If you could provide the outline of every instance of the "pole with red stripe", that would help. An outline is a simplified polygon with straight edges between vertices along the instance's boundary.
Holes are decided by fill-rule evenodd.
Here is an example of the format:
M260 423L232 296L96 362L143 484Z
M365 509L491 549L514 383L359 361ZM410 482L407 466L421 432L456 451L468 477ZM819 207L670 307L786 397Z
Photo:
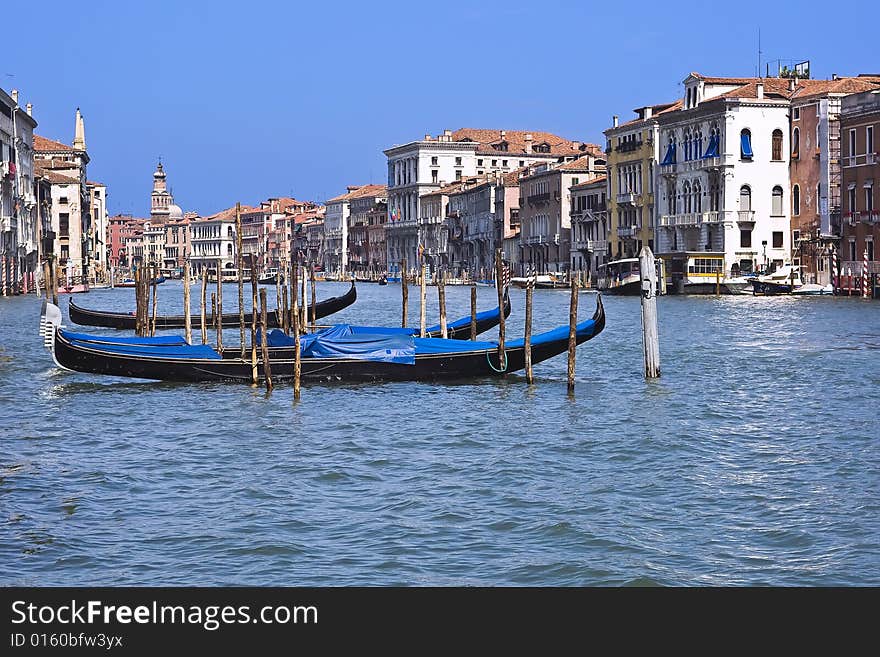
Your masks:
M868 256L868 250L866 245L863 255L862 287L862 297L866 299L869 298Z

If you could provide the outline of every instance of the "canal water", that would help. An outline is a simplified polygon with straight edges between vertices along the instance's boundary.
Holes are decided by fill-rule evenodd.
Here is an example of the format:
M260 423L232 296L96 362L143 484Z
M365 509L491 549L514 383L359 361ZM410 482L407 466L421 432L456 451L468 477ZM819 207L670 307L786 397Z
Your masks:
M234 384L181 385L110 378L58 371L37 335L40 301L33 296L0 300L0 585L880 585L880 303L837 298L667 297L658 300L663 378L651 383L643 380L639 299L606 297L607 329L578 350L576 394L566 395L564 355L536 366L537 385L528 388L522 376L451 383L309 384L295 407L290 385L270 393ZM339 322L398 325L401 287L360 284L357 303L334 317ZM569 291L538 291L535 295L535 331L567 323ZM77 296L78 304L99 309L133 309L133 290L117 288ZM178 281L159 286L160 312L180 312L182 292ZM450 319L469 313L469 289L447 288ZM515 289L508 335L522 334L524 293ZM343 292L346 284L318 283L319 299ZM495 306L494 288L479 289L480 310ZM580 295L582 319L593 313L595 294ZM410 288L410 322L418 322L418 288ZM429 288L429 322L437 320L436 288ZM227 312L234 308L237 288L229 284L224 291ZM227 330L224 343L234 344L239 331Z

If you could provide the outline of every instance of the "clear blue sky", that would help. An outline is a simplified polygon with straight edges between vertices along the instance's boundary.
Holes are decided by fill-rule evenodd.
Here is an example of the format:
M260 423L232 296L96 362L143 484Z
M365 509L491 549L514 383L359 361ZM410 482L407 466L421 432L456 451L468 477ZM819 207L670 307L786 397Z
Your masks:
M50 2L10 2L3 13L8 35L0 62L0 88L21 90L20 103L34 102L39 135L71 143L77 105L85 115L90 178L108 184L110 213L148 214L152 172L161 154L178 205L203 214L281 194L322 201L343 191L346 184L385 182L383 148L458 127L546 130L569 138L603 143L602 132L616 113L625 121L636 106L675 99L685 76L693 70L712 75L754 75L757 67L757 35L760 27L763 60L811 59L813 78L880 71L877 3L858 0L846 3L740 1L734 3L541 1L423 2L323 2L216 1ZM21 28L34 39L32 46L22 46Z

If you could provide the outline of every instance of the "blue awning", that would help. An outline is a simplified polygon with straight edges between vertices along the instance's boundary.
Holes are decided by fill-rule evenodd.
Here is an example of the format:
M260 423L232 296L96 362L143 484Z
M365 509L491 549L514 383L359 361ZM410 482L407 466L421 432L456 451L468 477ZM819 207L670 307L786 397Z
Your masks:
M675 143L670 143L668 147L667 151L661 165L666 165L675 163Z
M708 146L703 158L711 158L719 156L719 136L716 134L711 136Z
M742 157L752 159L753 155L750 138L750 134L745 132L741 134L741 147Z

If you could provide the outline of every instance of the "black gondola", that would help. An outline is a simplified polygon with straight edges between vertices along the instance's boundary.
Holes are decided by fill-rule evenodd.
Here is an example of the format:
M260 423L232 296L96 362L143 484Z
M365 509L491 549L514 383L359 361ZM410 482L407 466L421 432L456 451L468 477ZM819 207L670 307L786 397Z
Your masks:
M303 345L302 379L308 381L350 381L403 380L422 381L496 376L524 369L523 339L508 341L503 359L499 360L497 343L415 338L411 336L353 335L346 338L329 338L322 344L320 334L313 334L311 346ZM249 359L241 360L238 349L226 349L222 355L207 345L164 345L101 343L101 336L84 336L62 330L57 319L51 334L51 347L55 363L66 370L143 379L183 382L228 381L246 383L252 382L252 365ZM568 346L568 325L532 337L532 362L537 363L567 351ZM597 296L597 308L592 318L577 325L577 344L593 338L605 328L605 316L601 296ZM273 379L280 381L293 379L294 358L274 356L270 359ZM341 330L352 328L342 325L329 329L341 335ZM262 378L263 367L259 365L257 374ZM365 349L356 352L357 345L366 345Z
M70 321L80 325L113 328L123 330L134 330L136 321L134 313L111 312L92 310L79 307L71 300L69 306ZM319 319L337 312L353 304L357 298L356 285L352 282L351 287L345 294L316 302L314 318ZM156 329L184 328L186 318L182 315L156 316ZM241 321L238 312L222 314L222 323L224 327L237 327ZM267 320L270 329L281 327L278 310L269 311ZM200 315L191 315L192 326L199 326ZM246 326L251 324L251 312L245 312ZM311 318L311 305L308 305L308 313Z

